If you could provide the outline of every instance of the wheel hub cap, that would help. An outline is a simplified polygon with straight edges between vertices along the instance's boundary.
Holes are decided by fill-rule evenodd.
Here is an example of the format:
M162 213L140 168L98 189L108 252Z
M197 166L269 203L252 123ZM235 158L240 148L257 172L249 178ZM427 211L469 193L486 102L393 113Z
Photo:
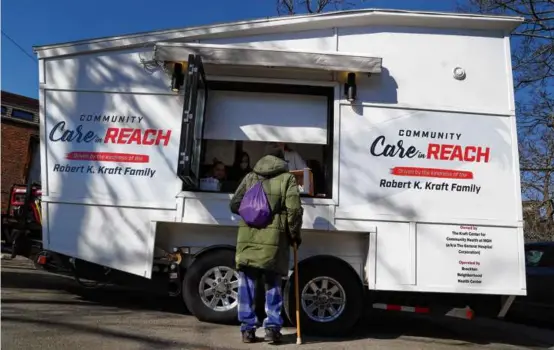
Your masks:
M311 320L318 322L330 322L338 318L344 311L346 304L346 296L343 287L335 280L329 277L322 276L312 279L306 284L301 293L301 304L304 311Z
M239 278L238 274L235 270L225 266L218 266L207 271L200 280L199 287L199 294L203 303L212 310L222 312L230 310L237 306L238 302L238 282Z

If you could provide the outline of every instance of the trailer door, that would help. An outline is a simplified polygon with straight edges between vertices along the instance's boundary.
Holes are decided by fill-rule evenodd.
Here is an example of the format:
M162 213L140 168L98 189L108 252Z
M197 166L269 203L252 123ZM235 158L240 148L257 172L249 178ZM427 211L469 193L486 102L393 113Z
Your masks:
M139 93L129 92L126 86L118 91L109 91L102 85L72 90L51 88L47 85L41 85L43 100L44 116L41 120L41 147L43 203L43 244L45 249L129 273L149 278L151 274L156 232L155 222L174 221L177 205L176 197L183 188L182 180L177 176L179 151L183 146L179 132L183 125L183 108L184 96L180 94L160 94L154 87L160 82L145 75L142 81L145 90ZM196 174L189 163L186 167L179 166L179 174L189 174L193 180ZM188 103L193 103L198 98L192 98L193 84L188 84ZM112 69L115 77L118 66L112 65L105 69ZM195 82L191 74L190 81Z
M189 55L187 72L185 78L185 89L183 110L182 115L181 136L178 160L177 174L183 182L184 189L196 189L198 185L200 167L201 145L203 133L205 112L208 94L206 79L201 57L198 55Z

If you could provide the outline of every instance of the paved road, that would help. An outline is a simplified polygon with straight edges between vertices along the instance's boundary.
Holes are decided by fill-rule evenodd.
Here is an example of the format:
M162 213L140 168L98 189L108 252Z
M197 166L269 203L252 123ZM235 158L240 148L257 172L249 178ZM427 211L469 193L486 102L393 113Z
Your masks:
M111 289L91 292L81 289L72 280L37 271L25 260L19 258L15 260L2 260L2 323L1 345L3 350L22 349L28 350L41 349L134 349L264 349L276 347L266 344L255 344L248 347L241 343L236 327L201 323L185 312L179 301L118 289ZM413 315L383 313L376 314L362 325L353 338L340 340L308 338L300 349L469 349L477 348L494 349L554 349L554 332L496 321L481 320L469 322L455 319L435 319ZM296 349L294 329L285 329L287 344L278 347L284 349Z

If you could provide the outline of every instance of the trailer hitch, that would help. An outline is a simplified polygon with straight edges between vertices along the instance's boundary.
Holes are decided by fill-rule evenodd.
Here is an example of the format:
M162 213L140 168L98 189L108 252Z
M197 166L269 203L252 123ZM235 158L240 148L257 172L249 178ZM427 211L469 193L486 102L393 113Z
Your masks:
M182 289L182 277L181 279L182 272L181 263L183 259L182 253L179 248L173 248L173 253L166 254L169 261L169 275L168 294L173 297L177 296L181 293Z

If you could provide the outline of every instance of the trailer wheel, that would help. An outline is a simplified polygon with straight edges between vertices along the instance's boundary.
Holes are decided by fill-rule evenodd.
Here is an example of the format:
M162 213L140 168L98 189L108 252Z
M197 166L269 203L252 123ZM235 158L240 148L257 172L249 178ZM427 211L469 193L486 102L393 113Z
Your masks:
M74 280L82 287L88 289L99 289L104 287L110 282L112 269L107 267L94 264L85 261L80 259L74 258L70 259ZM84 270L84 273L79 271Z
M344 335L351 331L362 315L364 307L363 289L358 276L350 269L342 264L338 263L333 259L323 260L317 259L299 266L300 315L303 333L310 335L337 336ZM292 324L296 326L296 303L294 285L294 275L292 275L285 286L284 297L284 306L286 315Z
M184 301L189 311L199 320L204 322L223 323L233 323L237 321L238 292L238 281L239 277L235 267L235 253L229 250L221 249L202 256L195 260L185 274L183 281L183 295Z

